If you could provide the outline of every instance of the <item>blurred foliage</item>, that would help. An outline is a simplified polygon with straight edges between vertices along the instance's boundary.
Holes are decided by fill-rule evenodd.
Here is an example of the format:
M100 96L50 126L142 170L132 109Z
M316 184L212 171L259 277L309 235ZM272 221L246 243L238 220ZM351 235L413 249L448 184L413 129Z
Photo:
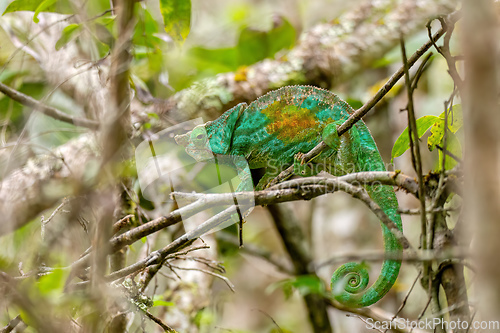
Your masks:
M190 30L191 14L191 0L160 0L160 9L163 19L165 30L175 41L180 42L184 42L188 35Z
M69 42L74 35L81 29L81 25L79 24L70 24L63 29L61 37L57 42L55 46L56 50L58 50Z
M64 14L73 14L73 9L69 2L64 0L15 0L10 3L4 12L4 14L7 13L19 11L30 11L34 12L33 20L36 24L39 22L38 18L39 12L52 12Z
M270 285L267 291L271 292L277 289L282 289L287 299L291 297L294 291L296 291L301 295L313 294L326 295L326 289L324 284L322 280L316 276L306 275L297 276L279 281Z
M295 30L289 21L282 17L280 17L273 28L267 31L259 30L249 27L242 27L236 45L232 47L218 48L208 48L200 46L193 46L187 49L182 49L176 48L164 54L166 66L165 67L169 74L169 85L175 90L180 90L189 86L194 82L207 77L212 77L219 73L234 71L238 71L240 74L238 80L245 80L245 67L264 59L274 57L279 51L289 49L294 45L296 37ZM145 81L150 77L142 77Z

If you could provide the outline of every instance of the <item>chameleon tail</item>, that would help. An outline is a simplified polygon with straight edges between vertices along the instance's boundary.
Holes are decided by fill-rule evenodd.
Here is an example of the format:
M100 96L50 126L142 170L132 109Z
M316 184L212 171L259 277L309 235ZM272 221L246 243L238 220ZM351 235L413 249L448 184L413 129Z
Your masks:
M381 299L391 288L394 284L397 278L401 264L401 260L384 260L380 275L373 285L366 289L369 280L367 267L364 263L360 263L351 262L343 265L334 272L331 280L332 292L336 300L345 305L351 307L364 307L373 304ZM397 201L393 189L389 186L368 186L367 189L370 196L398 226L402 231L402 225L400 216L397 212ZM402 247L397 239L383 223L382 225L385 253L389 253L393 257L399 257L402 253Z

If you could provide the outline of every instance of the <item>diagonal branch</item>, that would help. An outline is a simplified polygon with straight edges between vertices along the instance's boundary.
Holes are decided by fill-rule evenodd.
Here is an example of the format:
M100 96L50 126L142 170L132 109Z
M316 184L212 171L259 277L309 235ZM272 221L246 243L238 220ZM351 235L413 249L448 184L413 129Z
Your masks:
M97 130L99 126L98 122L89 119L74 117L69 115L53 107L47 105L39 101L12 88L0 82L0 91L6 95L13 100L18 102L23 105L34 109L34 110L42 113L55 119L78 126L85 127L93 130Z

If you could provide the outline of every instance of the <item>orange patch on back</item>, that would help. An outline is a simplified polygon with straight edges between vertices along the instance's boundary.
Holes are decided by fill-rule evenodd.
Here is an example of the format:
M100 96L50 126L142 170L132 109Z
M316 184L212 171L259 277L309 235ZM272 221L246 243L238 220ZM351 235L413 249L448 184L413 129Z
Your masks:
M317 126L320 124L313 111L306 108L300 108L293 104L289 104L285 101L279 100L274 102L261 112L269 118L270 122L266 127L267 132L272 135L274 135L280 140L286 143L299 140L303 140L313 132L317 132Z

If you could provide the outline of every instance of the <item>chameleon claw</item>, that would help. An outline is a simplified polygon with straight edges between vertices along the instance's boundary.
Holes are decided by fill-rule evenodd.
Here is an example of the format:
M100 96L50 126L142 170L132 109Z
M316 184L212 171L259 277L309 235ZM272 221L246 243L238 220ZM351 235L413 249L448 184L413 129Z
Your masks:
M301 152L299 152L294 156L295 160L296 160L300 161L301 165L305 164L305 154Z

